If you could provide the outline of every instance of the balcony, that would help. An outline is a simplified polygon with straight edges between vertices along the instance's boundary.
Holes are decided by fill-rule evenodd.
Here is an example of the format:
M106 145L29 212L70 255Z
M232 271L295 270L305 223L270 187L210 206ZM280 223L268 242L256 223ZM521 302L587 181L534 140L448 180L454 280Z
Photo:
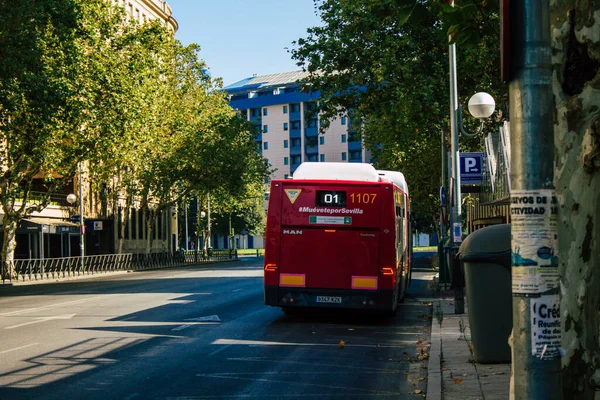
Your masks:
M307 156L316 155L318 154L318 145L310 146L306 145L308 146L305 146L305 153Z
M303 153L302 152L301 146L297 145L299 146L292 146L290 149L290 155L293 156L299 156Z
M308 137L317 137L319 133L318 129L317 127L311 128L307 128L309 127L305 128L305 136Z
M362 149L361 142L359 141L349 141L348 144L348 151L350 152L357 151L361 151Z
M289 130L290 134L290 138L293 139L297 138L301 138L301 129L299 128L293 128Z

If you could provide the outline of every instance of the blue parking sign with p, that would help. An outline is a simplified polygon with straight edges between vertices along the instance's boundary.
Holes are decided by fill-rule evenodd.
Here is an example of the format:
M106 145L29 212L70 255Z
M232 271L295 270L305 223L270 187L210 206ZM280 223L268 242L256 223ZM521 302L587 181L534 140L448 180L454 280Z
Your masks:
M482 180L483 159L483 155L482 151L477 153L460 153L460 167L461 185L468 184L481 184Z

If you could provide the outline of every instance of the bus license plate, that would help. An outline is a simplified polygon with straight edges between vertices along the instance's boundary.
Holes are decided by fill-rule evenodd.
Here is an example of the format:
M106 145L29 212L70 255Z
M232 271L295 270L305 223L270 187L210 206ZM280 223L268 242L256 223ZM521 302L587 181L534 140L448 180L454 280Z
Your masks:
M316 296L316 302L319 303L330 303L341 304L342 302L342 297L336 296Z

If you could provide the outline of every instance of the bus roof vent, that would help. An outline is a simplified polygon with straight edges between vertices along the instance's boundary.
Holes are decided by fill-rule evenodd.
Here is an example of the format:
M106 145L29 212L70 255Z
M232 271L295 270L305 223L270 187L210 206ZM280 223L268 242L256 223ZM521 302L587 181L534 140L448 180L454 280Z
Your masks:
M381 176L388 178L395 184L403 191L408 195L408 189L404 176L401 172L396 171L378 170L377 169L377 173Z
M331 180L361 181L370 182L378 182L379 178L378 173L372 165L365 163L351 163L329 162L303 162L296 170L293 175L293 180L306 180L310 179Z

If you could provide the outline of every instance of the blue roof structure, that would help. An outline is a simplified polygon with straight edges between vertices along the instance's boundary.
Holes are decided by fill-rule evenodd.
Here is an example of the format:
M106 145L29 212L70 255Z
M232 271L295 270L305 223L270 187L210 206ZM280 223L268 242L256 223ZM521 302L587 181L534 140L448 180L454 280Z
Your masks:
M309 73L301 71L294 71L292 72L288 72L250 77L224 87L224 90L229 93L248 91L266 88L290 85L291 84L298 84L303 80L308 77Z

